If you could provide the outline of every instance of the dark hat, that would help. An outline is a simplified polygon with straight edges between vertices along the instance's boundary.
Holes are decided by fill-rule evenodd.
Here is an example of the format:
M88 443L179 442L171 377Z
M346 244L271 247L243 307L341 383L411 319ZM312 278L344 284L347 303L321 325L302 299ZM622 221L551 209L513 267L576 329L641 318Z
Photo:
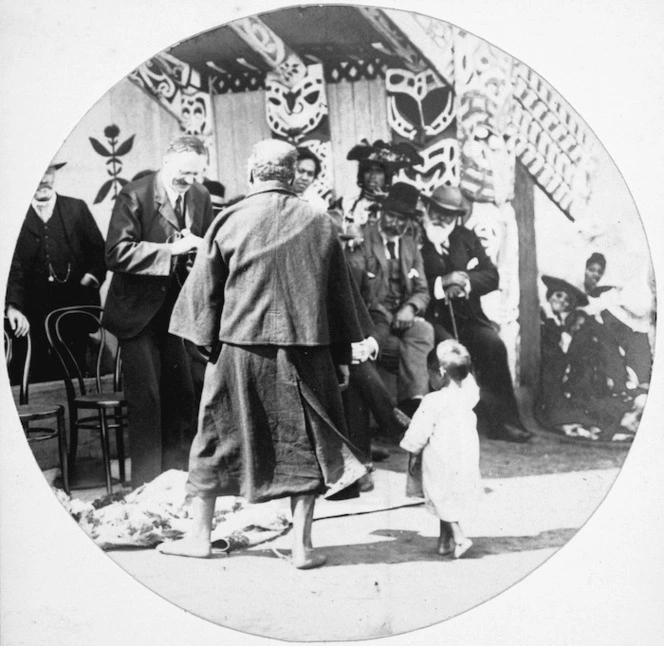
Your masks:
M353 147L347 155L347 159L362 162L374 162L383 165L386 171L390 173L394 173L402 168L423 164L424 160L411 145L404 142L394 144L378 140L371 144L368 140L364 139L359 144Z
M223 184L215 180L204 178L202 184L207 189L210 194L213 210L217 211L222 209L224 206L225 188Z
M421 213L417 208L420 195L420 191L415 186L402 182L400 182L393 185L385 199L381 203L379 208L383 211L387 211L397 213L404 216L415 217Z
M422 200L427 204L449 211L457 212L459 216L463 216L469 213L470 209L470 204L458 187L452 187L440 185L433 191L432 196L422 195Z
M574 302L574 306L584 306L588 304L587 296L579 289L562 279L555 277L545 275L541 278L547 288L547 300L554 291L561 291L567 293Z

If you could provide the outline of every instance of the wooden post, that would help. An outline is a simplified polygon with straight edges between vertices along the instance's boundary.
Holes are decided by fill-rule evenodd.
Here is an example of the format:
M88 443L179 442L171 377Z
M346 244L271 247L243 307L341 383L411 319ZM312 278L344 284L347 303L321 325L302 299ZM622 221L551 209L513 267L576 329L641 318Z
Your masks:
M518 160L516 166L514 207L518 229L519 243L519 262L520 308L519 314L520 340L518 357L519 367L518 372L520 385L536 390L539 380L540 352L540 337L537 254L536 249L534 195L534 181L530 173Z

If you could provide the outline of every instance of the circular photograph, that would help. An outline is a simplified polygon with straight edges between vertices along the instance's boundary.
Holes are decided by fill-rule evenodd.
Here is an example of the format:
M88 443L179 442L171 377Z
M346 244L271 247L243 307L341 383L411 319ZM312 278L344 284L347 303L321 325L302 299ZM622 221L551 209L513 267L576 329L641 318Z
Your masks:
M655 338L655 278L645 230L624 179L590 126L537 70L462 27L419 13L369 5L297 5L235 19L152 55L97 100L53 155L23 212L5 288L4 335L7 377L28 448L69 519L113 562L154 593L200 619L250 635L290 641L342 641L394 636L443 622L493 598L525 577L569 542L604 500L628 454L648 402Z

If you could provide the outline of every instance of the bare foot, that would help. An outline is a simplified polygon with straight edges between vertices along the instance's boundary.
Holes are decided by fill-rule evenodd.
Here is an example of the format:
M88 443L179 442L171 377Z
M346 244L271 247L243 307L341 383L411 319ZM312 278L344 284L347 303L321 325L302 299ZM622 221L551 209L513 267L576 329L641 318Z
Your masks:
M473 544L472 540L466 538L460 543L456 543L453 551L455 560L456 559L460 558L463 554L467 552Z
M304 552L299 554L293 553L291 559L292 564L298 569L311 569L319 567L325 564L328 558L325 555L317 553L312 550L305 550Z
M208 558L211 554L211 545L209 541L189 538L185 538L178 540L159 544L156 549L162 554L198 558Z
M453 553L455 548L455 542L451 539L446 540L439 540L438 544L437 553L442 556L449 555Z

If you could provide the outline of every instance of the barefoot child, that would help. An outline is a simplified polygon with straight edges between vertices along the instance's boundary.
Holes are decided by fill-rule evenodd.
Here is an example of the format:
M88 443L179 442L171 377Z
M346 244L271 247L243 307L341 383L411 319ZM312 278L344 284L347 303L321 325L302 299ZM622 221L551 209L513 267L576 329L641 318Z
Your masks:
M459 521L477 508L481 487L479 464L479 442L476 427L476 416L473 410L479 400L479 389L470 371L470 356L466 348L457 341L450 339L439 344L436 353L445 382L441 390L426 395L414 416L400 446L409 452L409 469L418 454L422 453L422 482L427 509L440 519L440 536L438 544L438 553L459 558L471 547L472 541L466 537L461 528Z

